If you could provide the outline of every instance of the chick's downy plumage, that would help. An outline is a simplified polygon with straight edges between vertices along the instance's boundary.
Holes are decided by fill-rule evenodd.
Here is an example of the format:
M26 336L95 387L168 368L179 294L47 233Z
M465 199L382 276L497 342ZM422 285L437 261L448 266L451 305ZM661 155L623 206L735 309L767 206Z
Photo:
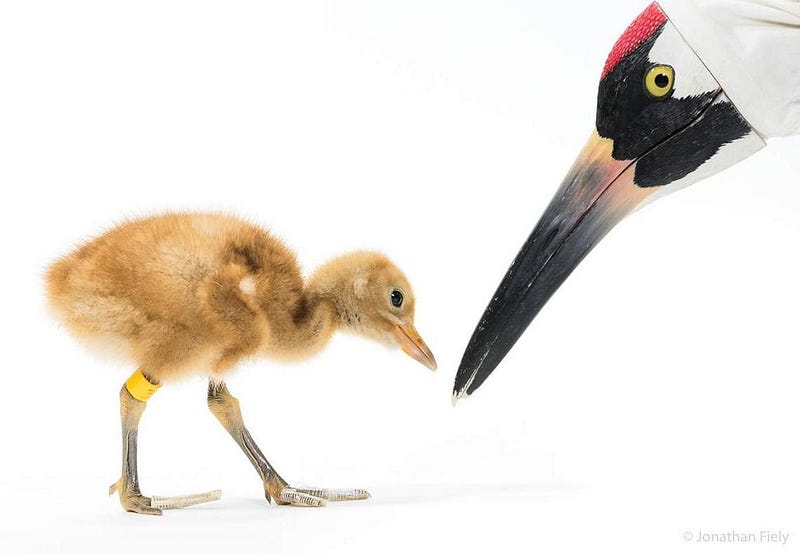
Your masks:
M397 329L413 327L414 303L411 287L402 272L380 253L356 252L332 260L304 282L296 257L281 241L262 228L235 217L213 214L173 214L129 221L88 242L50 267L47 278L49 301L58 318L84 343L124 356L160 382L199 371L221 376L244 357L261 354L278 359L309 357L321 349L335 330L350 330L384 342L396 342ZM398 290L404 297L400 307L392 305L392 293ZM420 340L419 350L428 350ZM432 356L425 365L434 366Z

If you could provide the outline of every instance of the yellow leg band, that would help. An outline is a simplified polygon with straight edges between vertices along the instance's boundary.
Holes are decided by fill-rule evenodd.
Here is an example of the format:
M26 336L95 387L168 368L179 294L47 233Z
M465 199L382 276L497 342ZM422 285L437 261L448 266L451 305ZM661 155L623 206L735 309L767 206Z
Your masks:
M144 403L160 388L161 384L154 384L147 380L141 370L138 370L133 373L125 383L126 388L133 398Z

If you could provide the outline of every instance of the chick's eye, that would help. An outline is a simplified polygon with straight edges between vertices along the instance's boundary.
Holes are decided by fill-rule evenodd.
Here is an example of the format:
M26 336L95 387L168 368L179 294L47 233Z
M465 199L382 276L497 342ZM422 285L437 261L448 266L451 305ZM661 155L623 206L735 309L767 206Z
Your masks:
M392 291L390 296L391 302L393 306L398 308L402 306L403 300L403 296L401 292L397 290Z
M646 74L644 82L645 88L648 94L653 97L658 99L663 98L670 94L674 87L675 75L674 70L671 66L665 65L657 65L650 68Z

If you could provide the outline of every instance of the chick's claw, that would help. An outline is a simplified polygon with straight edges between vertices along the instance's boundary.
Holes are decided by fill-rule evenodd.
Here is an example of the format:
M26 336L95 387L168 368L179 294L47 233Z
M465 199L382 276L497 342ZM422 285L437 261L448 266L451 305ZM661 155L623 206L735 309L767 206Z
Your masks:
M278 501L282 504L288 504L293 506L310 507L322 507L326 505L326 499L312 495L290 487L285 487L280 493Z
M322 498L327 501L335 502L340 501L362 500L370 498L370 494L367 491L359 489L309 489L301 488L296 491Z
M278 503L296 506L317 507L325 506L327 502L358 500L367 499L371 497L367 491L359 489L330 489L308 488L297 488L287 486L282 489L278 498Z

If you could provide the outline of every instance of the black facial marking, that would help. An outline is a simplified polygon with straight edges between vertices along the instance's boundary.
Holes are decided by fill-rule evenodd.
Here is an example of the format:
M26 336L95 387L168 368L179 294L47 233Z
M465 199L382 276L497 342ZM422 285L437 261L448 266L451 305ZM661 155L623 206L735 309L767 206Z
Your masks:
M749 133L751 128L731 103L721 102L710 106L699 120L641 158L636 165L634 181L640 187L649 187L662 186L686 177L715 155L721 147L742 137Z
M710 91L697 96L675 99L672 92L659 99L648 94L643 84L645 74L653 66L648 56L654 44L665 28L666 22L654 34L628 55L601 81L598 94L597 131L601 137L612 139L614 143L612 157L618 160L636 160L664 140L691 123L713 100L719 90ZM662 77L669 83L667 75L656 77L656 85ZM675 80L681 79L681 75L675 74Z

